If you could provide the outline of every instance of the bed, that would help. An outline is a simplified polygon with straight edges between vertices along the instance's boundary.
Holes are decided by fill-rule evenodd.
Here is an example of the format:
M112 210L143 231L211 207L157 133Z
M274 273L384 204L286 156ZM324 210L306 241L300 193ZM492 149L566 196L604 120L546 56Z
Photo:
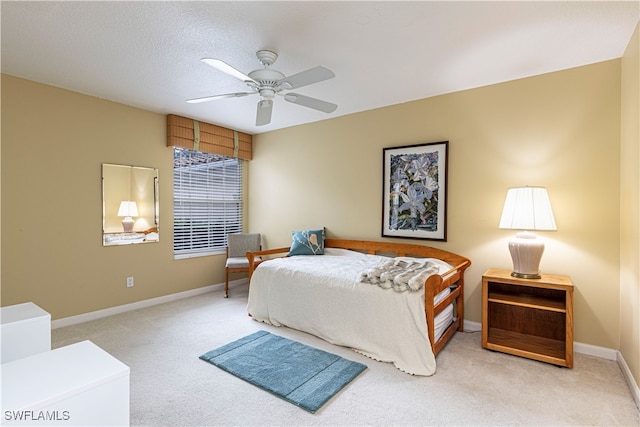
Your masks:
M324 239L324 250L322 255L287 256L292 248L279 248L248 253L250 282L248 304L248 313L255 320L276 326L285 326L312 334L334 344L348 347L375 360L392 363L403 372L415 375L433 375L436 370L435 357L457 331L462 331L464 315L464 273L471 263L467 258L441 249L412 244L339 239ZM366 280L383 266L392 263L428 263L430 275L421 272L419 287L413 280L414 289L396 289Z

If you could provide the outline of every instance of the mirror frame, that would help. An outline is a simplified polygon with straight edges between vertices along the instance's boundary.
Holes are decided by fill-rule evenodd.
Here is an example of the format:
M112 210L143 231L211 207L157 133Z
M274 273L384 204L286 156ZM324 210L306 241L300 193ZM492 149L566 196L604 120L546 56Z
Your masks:
M102 246L116 246L143 243L154 243L159 241L159 188L158 169L149 167L102 163L102 211L103 215L102 228ZM132 201L136 202L138 213L133 222L133 229L129 231L125 230L119 210L122 201Z

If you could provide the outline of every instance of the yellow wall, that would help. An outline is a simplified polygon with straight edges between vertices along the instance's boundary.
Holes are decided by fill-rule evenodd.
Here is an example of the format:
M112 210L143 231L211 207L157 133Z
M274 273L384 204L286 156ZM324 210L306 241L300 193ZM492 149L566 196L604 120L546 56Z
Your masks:
M326 226L328 235L349 238L380 239L382 202L382 148L426 142L449 140L448 221L448 242L421 242L465 255L474 262L467 275L465 319L477 322L481 320L481 275L489 267L512 268L507 243L514 232L497 228L507 189L512 186L539 185L548 188L558 227L558 232L538 233L547 243L541 266L543 272L570 275L575 284L575 338L578 342L618 349L620 335L619 320L619 269L620 59L579 68L421 100L258 135L254 139L254 159L251 163L249 189L249 230L264 233L267 247L288 245L291 230Z
M2 190L2 281L1 302L3 306L32 301L51 313L53 320L224 282L224 255L181 260L173 260L172 235L172 149L166 146L166 120L165 116L2 74ZM160 196L160 243L102 247L102 162L159 168ZM134 288L126 288L127 276L134 276Z
M620 317L621 329L620 350L637 383L640 383L640 24L636 29L622 59L621 124L621 222L620 245L621 258L620 269Z

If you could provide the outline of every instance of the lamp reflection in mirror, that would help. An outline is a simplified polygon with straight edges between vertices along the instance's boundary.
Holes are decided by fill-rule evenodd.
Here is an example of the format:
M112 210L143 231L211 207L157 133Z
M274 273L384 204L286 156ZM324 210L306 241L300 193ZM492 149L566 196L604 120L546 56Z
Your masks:
M134 221L131 217L138 217L138 212L137 205L135 201L121 201L117 216L124 217L122 223L124 232L133 232Z
M511 275L518 278L539 279L540 275L539 265L544 249L544 243L531 231L556 231L557 229L548 194L545 187L522 187L510 188L507 194L499 226L500 229L510 229L521 230L508 242L513 264L513 271Z

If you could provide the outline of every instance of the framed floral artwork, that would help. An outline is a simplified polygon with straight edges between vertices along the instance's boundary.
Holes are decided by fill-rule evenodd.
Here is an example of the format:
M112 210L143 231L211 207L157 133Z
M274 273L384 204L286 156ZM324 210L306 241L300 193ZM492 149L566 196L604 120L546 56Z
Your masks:
M448 141L386 148L383 149L383 199L382 236L446 241L447 236L446 229Z

